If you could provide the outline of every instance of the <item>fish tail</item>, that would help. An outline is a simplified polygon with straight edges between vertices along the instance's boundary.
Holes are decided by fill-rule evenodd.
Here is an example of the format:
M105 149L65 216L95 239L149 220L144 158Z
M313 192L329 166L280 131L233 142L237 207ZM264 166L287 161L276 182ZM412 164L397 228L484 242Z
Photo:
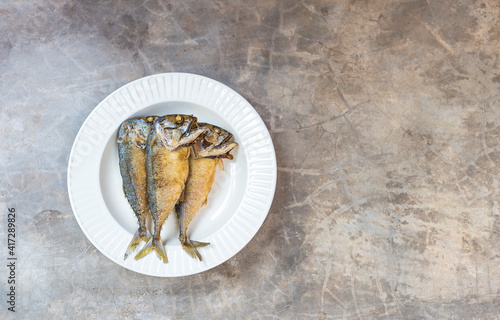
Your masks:
M128 246L125 254L124 255L124 260L126 260L131 253L143 242L147 242L146 243L150 240L151 236L151 235L147 229L145 232L140 229L138 229L134 235Z
M147 243L141 251L135 256L135 260L139 260L148 255L151 251L155 251L157 255L164 263L168 263L168 260L165 248L162 241L160 237L156 238L157 237L152 237Z
M180 241L182 245L182 248L193 258L197 258L201 261L203 261L202 255L198 252L197 248L208 246L211 243L202 242L191 240L186 237L182 238L179 238Z

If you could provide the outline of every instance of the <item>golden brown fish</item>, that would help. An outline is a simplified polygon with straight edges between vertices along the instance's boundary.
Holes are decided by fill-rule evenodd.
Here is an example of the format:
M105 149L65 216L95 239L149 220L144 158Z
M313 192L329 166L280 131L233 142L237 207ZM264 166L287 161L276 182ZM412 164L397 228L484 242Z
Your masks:
M188 161L190 152L189 144L193 142L204 130L196 127L197 118L187 115L167 115L156 119L151 127L148 137L146 151L147 192L149 205L154 224L153 236L135 258L137 260L142 258L154 250L164 263L169 263L160 234L163 225L181 196L183 192L189 169Z
M232 159L232 155L228 153L238 145L233 142L227 142L233 135L222 128L212 125L199 122L198 127L204 129L204 134L198 138L191 147L192 151L189 160L189 174L187 179L183 198L176 207L179 218L180 226L180 232L179 239L183 248L189 255L202 261L202 257L196 248L207 246L209 243L200 242L191 240L187 237L187 229L190 223L199 211L201 207L207 203L207 197L213 184L216 171L217 164L221 164L223 158L227 158Z
M147 137L154 117L142 118L129 119L123 122L120 127L118 133L118 146L120 173L122 177L124 193L138 220L139 227L128 246L123 258L125 259L143 242L147 242L151 236L146 226L146 219L150 214L147 197L146 186L146 163L145 158Z

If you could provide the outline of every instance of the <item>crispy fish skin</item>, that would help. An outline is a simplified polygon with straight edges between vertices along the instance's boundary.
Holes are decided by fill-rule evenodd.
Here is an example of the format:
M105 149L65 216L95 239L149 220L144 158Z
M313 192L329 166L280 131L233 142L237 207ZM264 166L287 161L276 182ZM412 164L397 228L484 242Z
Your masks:
M197 159L190 157L189 162L189 175L186 183L184 199L177 207L177 211L179 216L180 230L179 239L183 248L189 255L202 261L202 257L196 248L202 247L210 244L191 240L187 236L187 228L200 209L206 202L214 180L216 171L216 167L220 159L201 158Z
M184 192L184 198L176 207L179 218L180 228L180 232L179 239L184 250L192 257L204 261L197 248L203 247L209 245L208 243L190 240L187 235L188 226L199 211L202 206L206 205L208 195L212 187L215 176L217 164L222 164L222 158L233 159L229 152L238 145L233 142L227 142L233 135L223 129L209 124L201 123L197 126L204 129L204 135L199 138L192 146L192 152L189 161L189 173Z
M168 115L156 119L151 127L148 137L146 151L147 192L149 205L154 224L153 236L135 258L137 260L142 258L153 250L164 263L168 263L167 255L160 235L163 225L176 204L183 193L189 170L189 160L190 149L188 145L194 141L204 130L198 129L191 130L196 124L197 119L193 116L183 115Z
M124 121L119 128L117 141L118 147L120 173L122 177L124 193L138 220L138 229L130 242L124 255L124 260L143 242L148 242L151 236L146 225L146 220L150 213L147 196L146 188L147 184L146 177L146 172L145 151L147 138L153 118L137 118Z

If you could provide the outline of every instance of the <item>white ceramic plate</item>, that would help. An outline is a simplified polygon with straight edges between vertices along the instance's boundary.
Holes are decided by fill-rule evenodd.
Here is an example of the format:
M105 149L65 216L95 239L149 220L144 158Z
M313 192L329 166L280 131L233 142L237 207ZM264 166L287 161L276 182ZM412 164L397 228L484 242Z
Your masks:
M247 101L232 89L214 80L199 75L180 73L165 73L138 79L118 89L101 102L88 117L80 129L71 150L68 168L68 192L74 214L82 230L97 249L114 262L133 271L153 276L168 277L184 276L201 272L219 265L237 253L249 242L259 229L268 213L275 192L277 171L275 152L268 130L259 115ZM188 230L191 239L212 244L199 250L205 261L194 260L183 251L178 240L178 229L175 216L171 214L163 228L162 235L169 260L168 264L162 263L154 252L137 262L131 255L127 260L123 259L126 248L137 228L137 220L123 193L121 176L119 170L116 138L118 126L126 119L138 116L172 114L177 113L197 115L199 122L208 122L222 127L231 132L239 145L233 152L234 160L224 160L224 170L218 169L215 181L208 199L208 203L193 220Z

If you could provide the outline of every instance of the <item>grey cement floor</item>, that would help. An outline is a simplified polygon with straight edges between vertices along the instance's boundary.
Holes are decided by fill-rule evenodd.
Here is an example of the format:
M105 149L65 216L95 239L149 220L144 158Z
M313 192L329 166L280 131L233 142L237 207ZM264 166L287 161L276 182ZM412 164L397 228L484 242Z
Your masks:
M500 319L500 280L500 3L494 0L336 1L59 1L1 1L0 6L0 57L1 209L1 265L7 265L7 208L16 207L17 313L7 312L7 302L0 302L1 318L27 319ZM118 87L143 76L172 71L197 73L221 81L245 96L263 118L274 140L278 161L278 184L272 209L258 234L240 253L222 265L198 275L175 279L145 277L114 264L92 246L77 224L70 206L66 185L67 163L72 142L84 120L98 103ZM2 267L1 301L7 293L7 267Z

